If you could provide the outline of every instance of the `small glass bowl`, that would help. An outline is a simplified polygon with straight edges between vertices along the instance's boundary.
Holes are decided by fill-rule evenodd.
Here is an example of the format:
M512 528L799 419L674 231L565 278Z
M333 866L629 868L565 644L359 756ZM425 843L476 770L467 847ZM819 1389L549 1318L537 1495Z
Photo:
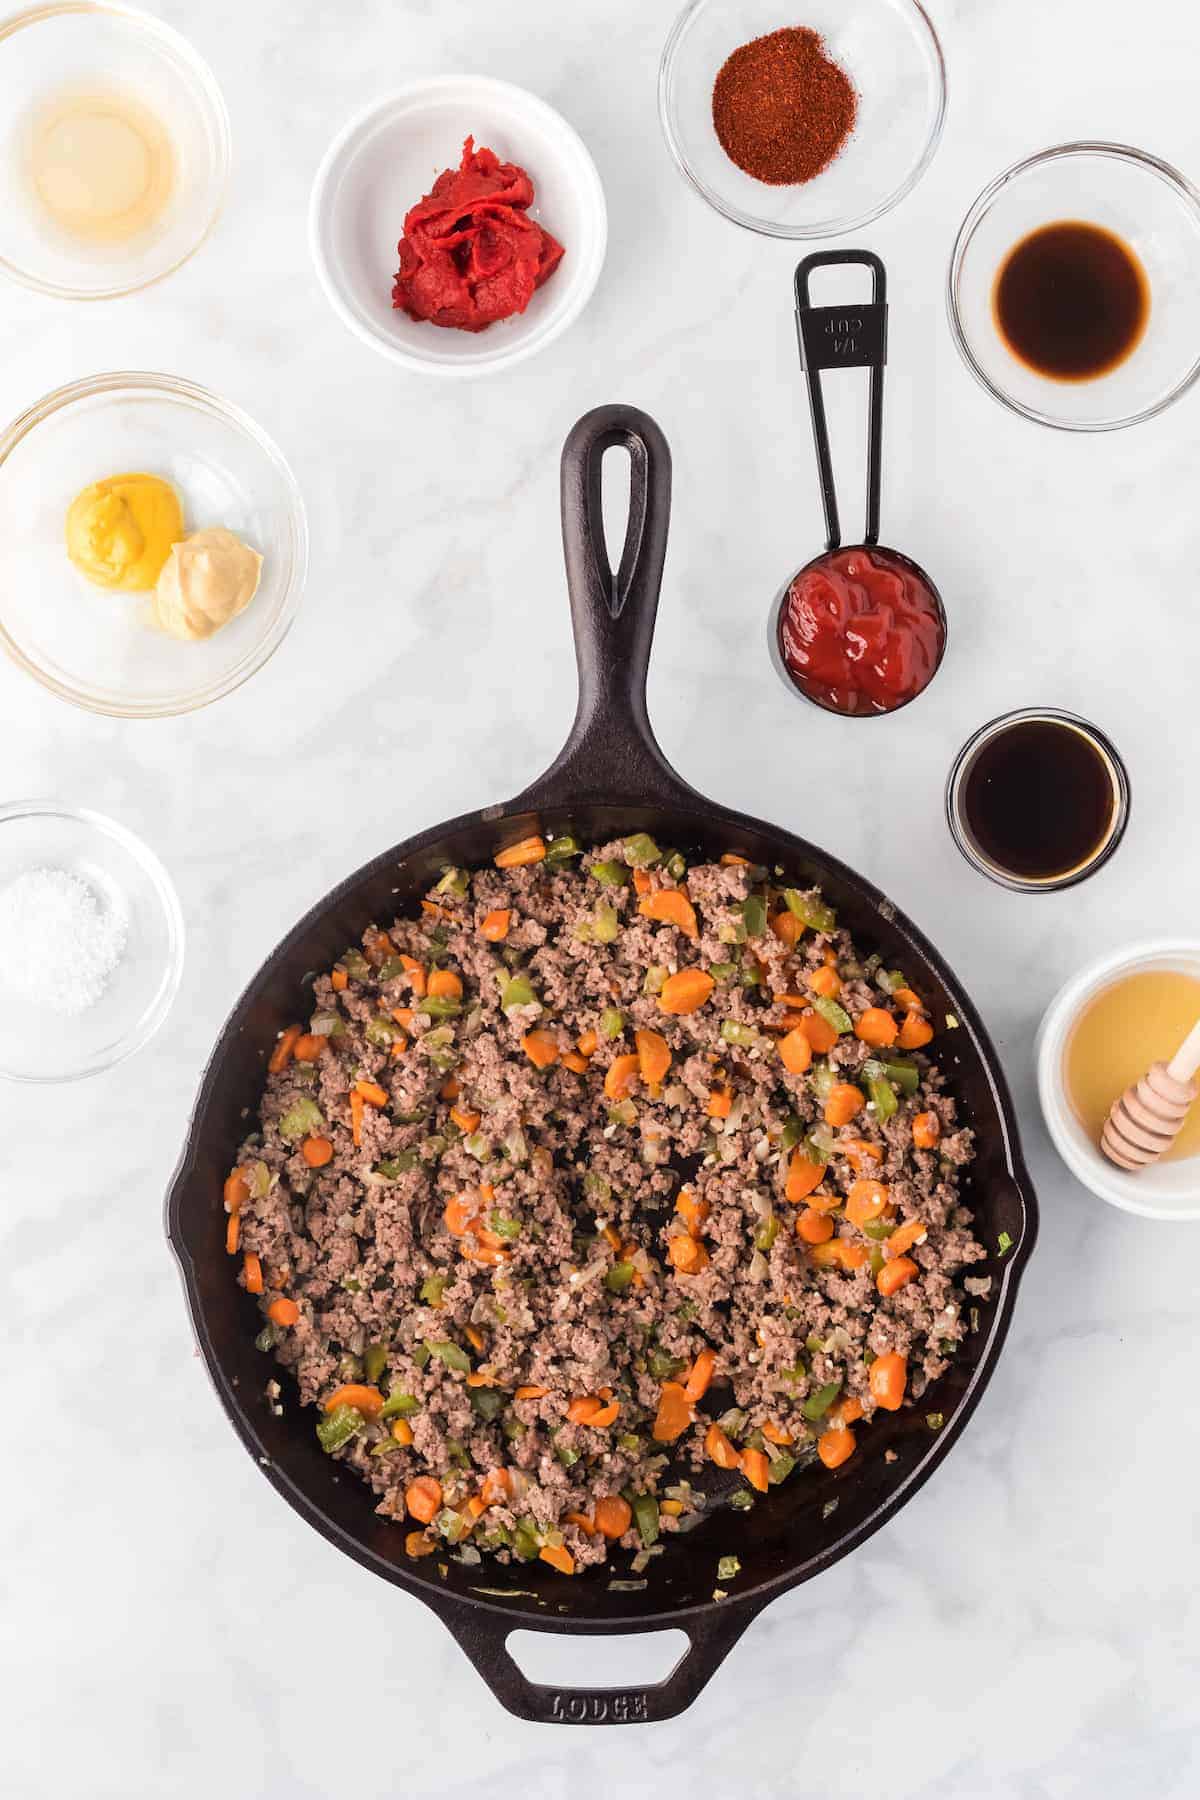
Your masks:
M1101 142L1079 142L1049 148L1007 169L976 199L958 233L949 270L947 300L952 336L968 368L985 389L1010 410L1043 425L1071 431L1102 431L1125 427L1155 416L1189 389L1200 373L1200 332L1194 299L1200 287L1200 194L1176 169L1139 149ZM1010 250L1037 228L1060 221L1082 221L1105 228L1124 241L1142 262L1150 289L1150 315L1143 336L1129 356L1108 373L1092 380L1059 381L1040 374L1019 360L1001 336L993 311L993 283Z
M223 203L230 163L229 120L213 74L183 36L147 13L105 0L64 0L33 8L0 22L0 270L31 288L66 299L104 299L138 291L174 271L195 252L211 232ZM169 130L175 164L173 189L162 216L145 234L122 244L86 245L60 231L42 212L28 177L25 143L31 120L42 106L66 93L107 94L114 91L140 104Z
M964 858L980 873L1014 892L1039 893L1060 891L1088 879L1108 862L1120 845L1128 823L1131 802L1129 778L1123 761L1109 738L1093 724L1070 711L1046 707L1030 707L1000 715L979 728L961 748L950 771L945 796L946 815L951 835ZM1106 766L1113 790L1113 812L1105 837L1081 865L1048 877L1035 878L1018 875L994 862L978 844L964 813L963 792L967 777L985 743L998 734L1026 721L1048 721L1072 727L1091 744Z
M180 984L184 953L184 923L176 890L158 858L128 829L98 814L45 801L28 801L0 807L0 891L27 870L60 869L85 882L103 911L116 914L125 924L125 949L100 998L83 1012L66 1014L38 1006L6 982L0 968L0 1077L26 1082L61 1083L81 1079L112 1067L142 1047L164 1021Z
M712 89L720 68L735 49L791 23L774 0L689 0L669 35L660 67L659 112L665 139L683 175L713 208L742 227L783 239L824 238L857 229L885 214L910 192L931 161L941 136L946 106L946 67L934 27L917 0L810 0L799 23L817 32L858 91L858 115L854 129L838 156L812 182L775 187L747 175L726 155L715 133L712 116Z
M307 528L303 501L291 471L275 445L247 415L204 389L167 374L115 373L96 376L51 393L0 434L0 515L20 524L0 535L0 643L21 666L57 695L91 711L129 718L163 717L194 710L229 693L261 668L282 642L298 609L307 565ZM63 521L77 492L103 477L133 471L158 474L173 483L182 501L186 531L225 525L264 556L259 590L246 610L205 642L180 642L148 624L148 595L108 591L90 584L67 558Z

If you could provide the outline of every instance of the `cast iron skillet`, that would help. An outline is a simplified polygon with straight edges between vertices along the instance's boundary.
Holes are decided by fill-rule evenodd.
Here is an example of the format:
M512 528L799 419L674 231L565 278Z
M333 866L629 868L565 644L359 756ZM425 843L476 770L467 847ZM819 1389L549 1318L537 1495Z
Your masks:
M670 452L655 422L632 408L608 405L582 417L567 438L562 461L563 534L580 684L577 718L553 767L515 800L435 827L389 850L340 885L287 935L238 1001L208 1064L167 1206L168 1233L182 1272L194 1329L222 1403L244 1444L277 1490L330 1541L365 1566L421 1599L438 1613L505 1708L525 1719L593 1724L665 1719L688 1707L753 1618L775 1596L820 1572L864 1541L918 1489L955 1443L996 1364L1036 1229L1036 1201L1023 1164L1004 1076L973 1006L933 947L878 889L806 841L707 801L673 773L658 747L646 713L645 685L666 546L670 493ZM284 1415L273 1418L262 1397L267 1378L282 1371L254 1348L258 1310L236 1283L224 1249L223 1178L234 1163L277 1031L305 1011L303 989L373 922L386 923L421 894L446 864L482 865L501 847L538 830L598 843L638 829L692 856L734 850L759 863L782 866L798 885L818 883L858 942L904 970L940 1020L951 1013L959 1024L938 1034L938 1059L978 1138L968 1197L991 1258L977 1270L997 1278L962 1354L917 1409L890 1414L861 1434L858 1453L839 1471L802 1470L745 1514L719 1509L693 1533L668 1538L637 1593L610 1590L612 1568L567 1579L540 1563L504 1568L405 1558L403 1527L376 1516L372 1492L318 1449L312 1418L284 1377ZM564 1690L528 1681L505 1647L517 1627L586 1634L683 1628L691 1647L665 1681L645 1689ZM630 517L619 571L609 569L601 519L600 458L611 447L624 447L631 460ZM729 1553L742 1563L725 1599L714 1600L717 1560ZM1012 1241L1006 1256L994 1252L1002 1232Z

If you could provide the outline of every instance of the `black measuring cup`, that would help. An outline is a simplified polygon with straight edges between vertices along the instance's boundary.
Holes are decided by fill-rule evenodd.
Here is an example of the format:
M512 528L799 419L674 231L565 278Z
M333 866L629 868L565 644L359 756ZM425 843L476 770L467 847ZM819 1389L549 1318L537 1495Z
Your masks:
M794 281L798 339L807 388L826 525L827 548L797 571L785 587L773 612L770 635L773 660L790 690L831 711L847 716L872 716L897 711L924 691L941 665L947 634L946 614L939 592L924 570L905 554L879 544L884 369L887 355L886 273L881 258L869 251L848 249L812 253L797 265ZM821 380L822 369L865 367L870 371L866 519L863 542L843 547ZM856 264L872 272L870 303L815 307L810 302L810 275L815 268Z

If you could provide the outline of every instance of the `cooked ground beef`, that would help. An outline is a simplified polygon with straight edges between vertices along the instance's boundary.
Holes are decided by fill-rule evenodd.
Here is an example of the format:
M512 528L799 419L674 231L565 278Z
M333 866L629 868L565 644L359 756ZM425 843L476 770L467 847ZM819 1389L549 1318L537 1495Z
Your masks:
M833 1468L855 1451L854 1423L919 1398L966 1332L957 1273L984 1256L956 1187L972 1146L924 1049L933 1027L903 976L861 956L817 893L782 889L738 859L688 868L640 835L580 855L570 840L530 845L528 864L446 873L414 917L373 929L315 984L312 1017L277 1043L258 1120L225 1191L245 1286L262 1293L263 1336L319 1415L320 1440L378 1492L380 1513L416 1524L407 1546L417 1556L441 1542L573 1568L602 1561L615 1541L640 1554L692 1513L690 1476L713 1461L735 1472L748 1499L816 1456Z

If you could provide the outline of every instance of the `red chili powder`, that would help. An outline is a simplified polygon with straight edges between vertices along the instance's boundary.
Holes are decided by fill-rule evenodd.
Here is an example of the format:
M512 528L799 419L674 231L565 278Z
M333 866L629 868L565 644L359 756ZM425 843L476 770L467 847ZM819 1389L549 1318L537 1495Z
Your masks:
M773 185L801 184L814 178L836 157L855 124L858 100L856 90L843 69L826 55L823 37L810 28L788 26L736 48L721 67L713 87L713 123L722 148L738 167L762 182Z

